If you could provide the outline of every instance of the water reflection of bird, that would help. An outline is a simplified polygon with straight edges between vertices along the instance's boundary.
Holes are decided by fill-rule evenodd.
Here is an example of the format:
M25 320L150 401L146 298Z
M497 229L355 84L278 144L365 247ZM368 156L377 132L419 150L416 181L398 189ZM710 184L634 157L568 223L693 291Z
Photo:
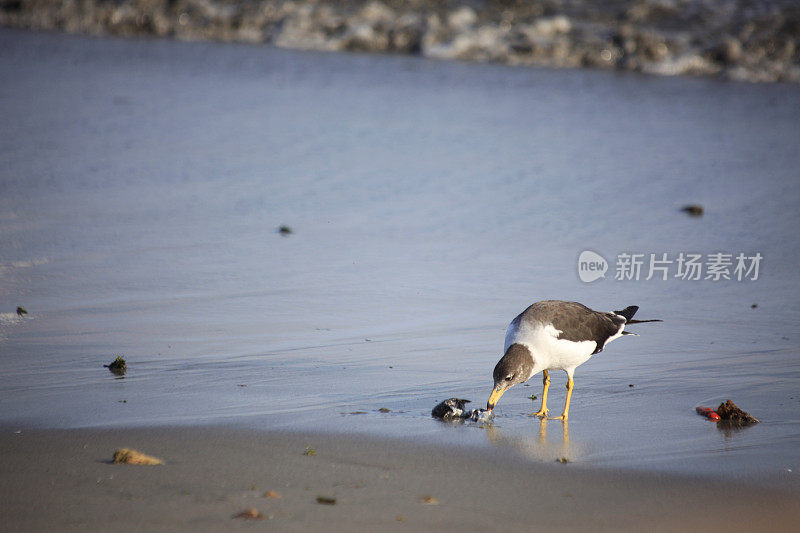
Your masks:
M516 432L504 433L502 429L492 424L484 426L486 434L492 445L512 449L523 456L527 458L550 462L555 459L561 462L572 462L576 455L580 456L583 447L579 445L576 450L570 441L568 422L562 422L562 428L561 441L557 438L548 440L547 429L547 421L541 418L537 440L521 437Z
M543 372L543 389L541 409L534 416L548 417L547 397L550 380L549 370L564 370L567 374L567 397L562 415L553 419L567 420L574 382L573 377L575 368L587 361L591 356L602 351L607 343L623 335L631 335L624 329L627 324L658 321L654 320L631 320L639 307L631 306L620 311L608 312L594 311L577 302L548 300L535 303L526 309L511 322L506 333L504 355L496 365L493 373L494 387L487 404L487 409L492 410L504 392L513 386L526 381L539 372Z

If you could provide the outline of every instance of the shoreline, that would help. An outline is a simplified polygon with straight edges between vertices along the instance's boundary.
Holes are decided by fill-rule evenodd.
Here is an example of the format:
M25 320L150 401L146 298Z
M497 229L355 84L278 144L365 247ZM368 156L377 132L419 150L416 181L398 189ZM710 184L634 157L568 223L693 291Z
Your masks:
M66 430L13 430L5 426L0 437L3 512L9 531L55 528L60 530L99 529L106 531L190 527L213 531L249 526L253 521L233 517L249 508L258 508L264 522L283 531L318 530L495 530L497 525L554 530L676 529L687 526L715 531L790 530L800 517L796 494L787 490L674 475L594 470L567 464L540 464L459 447L454 449L364 437L264 432L216 427ZM165 460L162 466L115 465L110 462L115 449L130 447ZM335 505L317 503L317 497L335 499ZM278 492L279 498L264 496L269 491Z
M266 44L292 49L386 53L418 56L435 59L492 62L513 65L564 68L588 67L666 75L700 75L754 82L800 82L800 8L788 2L745 1L718 6L694 0L684 4L654 0L636 2L623 0L607 3L601 11L594 3L560 1L524 3L487 2L475 8L453 0L432 5L414 0L352 0L345 2L250 0L236 2L191 0L140 2L129 0L65 3L54 0L39 0L32 2L0 2L0 26L93 35L166 37L174 39Z

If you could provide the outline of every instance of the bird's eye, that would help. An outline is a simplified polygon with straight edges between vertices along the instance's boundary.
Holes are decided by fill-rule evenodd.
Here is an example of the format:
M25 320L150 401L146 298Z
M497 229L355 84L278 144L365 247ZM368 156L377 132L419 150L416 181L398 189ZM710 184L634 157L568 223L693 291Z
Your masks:
M505 381L511 381L513 378L514 377L510 375L505 377Z

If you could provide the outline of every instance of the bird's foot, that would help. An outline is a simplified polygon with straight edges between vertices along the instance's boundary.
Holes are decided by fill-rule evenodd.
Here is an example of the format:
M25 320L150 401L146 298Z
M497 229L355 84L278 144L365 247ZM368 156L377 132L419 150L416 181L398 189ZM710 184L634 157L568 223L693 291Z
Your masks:
M546 418L549 412L549 410L545 408L543 408L538 411L538 412L530 414L529 416L533 417Z
M561 416L555 417L548 417L548 420L561 420L565 422L568 420L568 415L566 414L562 414Z

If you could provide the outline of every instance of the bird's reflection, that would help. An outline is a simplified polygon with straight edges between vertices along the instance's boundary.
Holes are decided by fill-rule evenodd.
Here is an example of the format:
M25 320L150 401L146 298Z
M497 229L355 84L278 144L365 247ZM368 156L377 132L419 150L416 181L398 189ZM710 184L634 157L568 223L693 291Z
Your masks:
M561 431L561 439L553 435L553 428L550 428L550 438L548 439L548 420L543 419L539 420L538 439L535 440L516 435L512 436L494 424L483 426L490 441L495 446L510 448L526 457L547 462L556 461L564 462L572 461L575 453L570 441L568 421L560 421ZM550 420L549 425L555 422Z

